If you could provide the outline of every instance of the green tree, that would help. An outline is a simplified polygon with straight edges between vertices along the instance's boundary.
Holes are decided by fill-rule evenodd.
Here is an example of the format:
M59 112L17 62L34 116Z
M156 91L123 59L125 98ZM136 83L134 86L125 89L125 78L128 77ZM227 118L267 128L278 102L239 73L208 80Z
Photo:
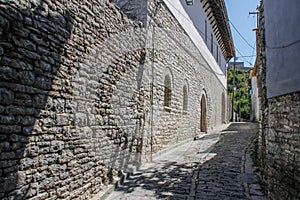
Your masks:
M239 114L241 118L245 119L249 119L250 117L250 108L251 96L250 91L249 80L250 70L237 70L233 71L233 69L229 69L228 71L227 69L227 78L228 94L230 98L231 99L232 99L233 87L234 89L233 82L233 77L235 76L235 84L236 89L234 93L234 111Z

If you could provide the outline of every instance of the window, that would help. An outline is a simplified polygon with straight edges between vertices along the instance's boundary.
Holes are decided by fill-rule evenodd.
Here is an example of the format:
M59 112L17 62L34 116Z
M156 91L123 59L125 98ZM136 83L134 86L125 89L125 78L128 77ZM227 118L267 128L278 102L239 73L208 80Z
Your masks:
M207 20L205 20L205 42L207 46Z
M217 45L216 56L216 60L219 65L219 49Z
M171 80L169 76L167 75L165 76L164 85L164 106L166 107L170 107L171 105L171 93L172 95L171 86Z
M213 55L213 34L211 32L211 52Z
M187 89L186 85L184 85L183 90L183 111L187 111L188 105L188 100Z

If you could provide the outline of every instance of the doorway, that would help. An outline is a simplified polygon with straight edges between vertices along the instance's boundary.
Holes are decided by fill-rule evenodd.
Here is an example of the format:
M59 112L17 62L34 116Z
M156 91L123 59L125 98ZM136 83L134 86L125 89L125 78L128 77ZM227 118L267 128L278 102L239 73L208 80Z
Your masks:
M200 113L201 111L200 120L200 131L203 132L207 132L207 128L206 115L206 100L205 95L202 95L201 100L200 106L201 110Z

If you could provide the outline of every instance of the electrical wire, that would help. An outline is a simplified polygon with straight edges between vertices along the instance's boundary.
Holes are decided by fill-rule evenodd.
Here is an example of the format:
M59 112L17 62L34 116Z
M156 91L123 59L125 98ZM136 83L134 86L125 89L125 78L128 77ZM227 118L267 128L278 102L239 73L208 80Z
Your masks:
M255 47L250 44L245 38L238 30L235 25L231 22L232 21L228 19L229 23L231 24L234 29L244 41L245 41L248 46L254 50L255 50ZM217 0L214 0L216 6L218 6L220 10L221 8L221 10L224 9L220 7L220 5L215 1Z
M232 26L234 29L239 35L246 43L249 47L255 50L255 46L254 48L244 37L238 30L233 23L229 20L229 22Z
M191 19L186 17L182 12L173 5L172 4L169 0L165 0L168 1L173 8L186 19L186 21L194 26L199 32L202 36L203 37L205 37L205 33L197 27L194 24L191 20ZM229 21L230 23L236 31L240 36L253 50L254 51L255 49L244 37L238 30L230 20ZM255 55L248 56L244 56L235 46L235 50L240 54L240 56L239 58L252 57L252 59ZM244 59L241 59L245 62L251 65L251 66L254 65L250 62ZM211 42L211 36L210 38L208 33L206 36ZM213 45L214 44L217 46L219 46L219 44L213 41ZM221 8L218 4L216 5L220 8ZM215 72L213 72L217 74L219 73Z
M239 53L240 56L235 58L239 58L243 61L247 63L251 66L253 66L252 62L253 58L254 57L257 55L244 56L235 45L234 47L235 51ZM228 19L229 23L231 24L234 29L239 35L246 43L252 50L252 54L254 54L254 53L256 49L256 48L249 43L245 38L238 30L234 24ZM221 9L222 9L218 3L214 0L216 6L217 6ZM243 59L247 57L251 57L250 62L245 59Z
M235 49L241 56L237 58L243 58L240 60L242 60L247 63L251 65L251 66L254 65L250 62L244 59L244 58L248 56L243 56L243 55L239 50L239 49L235 47Z
M230 24L231 24L234 29L245 42L248 46L254 50L255 50L255 47L250 44L245 38L238 30L234 24L229 20L228 20ZM270 47L268 46L265 46L270 49L277 49L286 48L295 44L300 43L300 39L297 40L286 45ZM194 25L192 21L183 14L183 13L170 3L170 5L180 13L187 21L193 25ZM194 26L200 33L204 38L205 34L202 30L201 31L198 27ZM212 38L207 35L208 40L212 40L210 39ZM215 42L212 43L218 46L219 44ZM217 2L216 5L220 8L221 10L221 8Z
M255 53L256 49L252 49L252 55ZM250 63L252 63L254 57L251 57L250 59Z
M252 58L257 56L255 55L250 55L246 56L241 56L237 58L245 58L249 57Z
M192 24L199 32L202 36L202 37L207 37L211 42L211 36L210 38L208 33L206 36L205 35L205 33L197 27L194 24L190 19L191 18L188 18L179 10L174 6L171 4L169 0L165 0L169 2L171 6L187 20L187 22ZM248 43L250 42L247 42L247 41L240 33L232 23L229 19L229 22L233 25L235 29L239 34L252 49L255 50L255 48ZM240 58L244 58L243 54L235 47L235 48L240 55L241 55ZM245 62L251 65L252 67L252 63L244 59L241 59ZM213 39L213 44L215 44L217 47L219 44L215 42L214 41ZM218 73L216 73L218 72L212 71L216 74L222 75ZM221 9L222 9L217 3L216 5Z
M300 39L299 39L295 41L285 45L280 46L276 46L272 47L266 45L266 48L271 49L281 49L289 47L294 45L300 42Z
M169 0L165 0L169 2L172 7L176 10L177 10L177 12L181 14L187 21L188 22L194 26L199 32L202 36L203 38L205 37L205 33L197 27L195 25L191 19L186 17L182 12L173 5L171 4ZM211 34L208 34L206 35L207 39L211 41L211 37L209 35ZM220 45L213 40L213 44L215 44L215 46L219 46Z

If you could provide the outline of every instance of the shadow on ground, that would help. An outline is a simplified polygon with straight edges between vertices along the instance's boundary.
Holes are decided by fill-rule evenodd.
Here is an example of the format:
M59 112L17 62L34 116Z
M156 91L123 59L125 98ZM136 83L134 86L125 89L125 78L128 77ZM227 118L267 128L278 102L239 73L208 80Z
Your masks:
M136 191L145 190L154 191L156 199L186 199L192 197L199 199L247 199L245 188L244 189L245 180L240 178L242 173L241 168L243 155L247 146L256 132L256 124L240 123L238 124L233 124L225 131L221 135L220 141L213 148L210 153L216 154L216 156L202 164L193 162L191 163L183 163L171 162L159 163L155 166L146 170L137 172L128 178L126 182L117 189L117 191L123 191L127 196L136 195ZM228 131L234 131L234 133Z

